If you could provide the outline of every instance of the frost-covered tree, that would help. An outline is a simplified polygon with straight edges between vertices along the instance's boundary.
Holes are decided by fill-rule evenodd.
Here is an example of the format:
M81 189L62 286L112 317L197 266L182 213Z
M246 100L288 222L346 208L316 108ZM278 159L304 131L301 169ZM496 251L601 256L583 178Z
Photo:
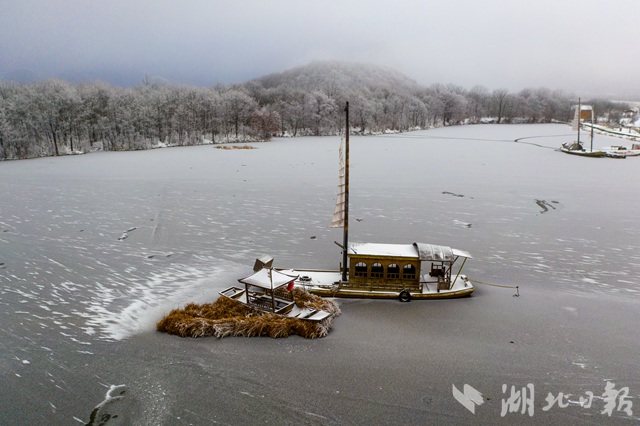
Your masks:
M34 100L32 96L33 86L8 83L0 85L0 96L2 99L2 108L4 112L2 134L4 158L27 158L42 155L50 155L49 146L44 154L40 149L41 143L44 137L37 127L36 119L33 106Z
M48 80L34 84L31 94L31 107L32 119L41 133L45 135L50 144L53 155L59 155L62 147L69 144L69 150L74 151L74 139L77 134L78 117L80 112L81 101L74 86L64 81L58 80Z
M457 124L466 122L477 123L483 117L492 115L502 121L522 120L531 122L568 121L573 96L543 88L525 89L514 96L504 89L490 91L479 85L469 91L452 84L434 84L425 88L394 70L373 65L324 61L263 77L240 85L205 88L174 86L163 80L146 78L135 88L116 88L103 83L87 83L75 86L61 80L50 80L32 84L0 83L0 158L23 158L47 155L61 155L71 151L144 149L160 145L184 145L214 141L243 140L248 136L266 138L276 135L333 135L344 131L343 104L350 101L351 127L363 133ZM626 106L595 101L597 112L613 118L622 113Z
M80 97L80 114L79 118L83 127L83 134L88 141L91 148L94 144L105 139L109 131L108 108L110 99L113 95L113 90L110 86L99 82L90 84L83 84L78 87L78 93Z
M475 85L467 94L467 100L468 106L467 111L470 122L477 123L484 117L488 115L490 95L488 89L483 86Z
M509 91L506 89L496 89L492 92L491 99L491 108L492 114L497 117L497 122L501 124L502 119L505 114L507 108L509 107L510 95Z
M445 125L458 124L464 121L466 117L467 105L467 100L464 94L464 90L458 86L452 85L434 84L429 87L423 96L423 99L432 113L432 120L435 126L439 123Z
M257 107L257 102L243 90L239 88L233 88L221 93L221 111L226 127L226 135L232 128L235 133L235 138L238 139L240 134L240 130L244 130L244 126L248 124L253 112Z
M8 114L9 93L8 87L5 83L0 81L0 159L6 159L8 155L8 149L9 141L12 139L11 134L13 130L7 118Z
M136 149L138 146L137 141L141 138L136 129L135 121L140 118L139 109L139 105L136 105L136 96L133 91L124 89L115 89L109 101L107 108L107 116L110 124L107 136L105 140L104 149L117 151L122 150Z
M406 112L409 125L410 128L423 128L427 127L428 115L428 110L425 104L416 96L412 95L408 97L408 101L406 105Z
M304 130L305 124L309 120L308 115L305 110L306 104L306 94L302 91L294 91L288 101L284 101L283 110L285 114L284 122L292 136L298 136L300 132Z
M306 97L305 108L305 112L309 121L307 122L311 128L314 135L320 135L330 128L333 116L338 110L337 106L333 100L322 91L314 91Z
M362 88L362 89L350 91L345 95L350 103L350 125L355 128L359 128L361 133L365 133L367 128L370 130L374 129L375 124L374 117L376 109L380 107L379 106L371 91L367 88Z

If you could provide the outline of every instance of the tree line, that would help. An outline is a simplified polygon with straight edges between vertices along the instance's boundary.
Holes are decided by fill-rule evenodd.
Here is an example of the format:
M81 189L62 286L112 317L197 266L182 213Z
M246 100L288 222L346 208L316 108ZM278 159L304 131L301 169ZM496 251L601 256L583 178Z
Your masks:
M0 159L17 159L101 150L117 151L146 149L158 146L178 146L225 142L266 140L279 136L332 135L342 133L344 124L343 108L346 101L350 101L350 120L353 132L368 134L390 131L400 132L437 126L491 122L499 123L569 121L575 97L563 92L540 88L512 93L505 89L489 90L479 85L468 91L460 86L439 84L423 87L410 82L368 81L364 85L351 78L347 81L325 74L320 77L307 73L283 82L267 78L254 80L244 84L204 88L173 85L145 78L139 86L132 88L118 88L101 82L74 84L59 80L50 80L27 84L0 81ZM600 115L606 112L612 120L629 106L602 101L589 101ZM306 75L306 84L298 84L301 76Z

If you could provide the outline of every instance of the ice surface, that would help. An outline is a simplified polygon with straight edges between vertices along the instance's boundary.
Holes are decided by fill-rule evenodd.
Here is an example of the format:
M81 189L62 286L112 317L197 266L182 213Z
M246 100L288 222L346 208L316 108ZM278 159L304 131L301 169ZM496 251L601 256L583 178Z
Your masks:
M340 231L326 229L333 205L339 139L329 137L282 140L257 145L257 150L214 150L210 146L123 153L109 153L0 163L2 198L0 223L2 302L10 313L37 328L52 327L69 340L89 344L93 338L121 339L141 331L149 331L166 310L193 300L215 299L218 289L233 284L259 254L275 255L277 266L336 268L340 255L331 241L339 239ZM638 294L640 289L633 279L640 263L636 214L640 201L631 194L640 166L633 158L623 162L567 157L554 150L572 134L566 125L481 125L375 137L351 137L351 215L362 219L351 222L351 241L410 244L415 241L458 247L480 256L467 265L467 274L489 280L560 286L571 290ZM609 138L596 135L599 145L611 144Z
M214 300L219 292L250 273L255 257L273 255L276 267L336 269L342 257L334 241L341 241L341 230L328 228L334 207L339 138L324 137L278 140L256 146L255 150L217 150L210 146L161 149L143 152L103 153L0 163L0 309L2 352L0 366L13 380L33 384L11 394L27 396L33 387L62 394L85 385L83 381L119 383L119 379L97 378L67 362L110 352L111 345L153 332L155 323L171 309ZM640 204L635 188L640 172L640 158L621 161L573 157L555 150L573 136L568 125L479 125L375 137L351 137L351 218L351 241L408 244L416 241L459 248L475 256L465 266L465 273L473 280L520 287L565 294L640 299L640 244L637 214ZM38 409L69 413L70 398L58 397ZM617 144L615 140L597 134L595 147ZM89 411L72 413L85 418L99 400L87 406ZM21 414L16 396L11 405Z

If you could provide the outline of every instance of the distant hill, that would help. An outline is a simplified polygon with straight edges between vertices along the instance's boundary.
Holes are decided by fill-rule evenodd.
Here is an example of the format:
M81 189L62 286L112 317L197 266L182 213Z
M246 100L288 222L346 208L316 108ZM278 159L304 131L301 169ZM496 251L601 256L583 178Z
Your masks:
M391 87L399 91L414 91L420 87L417 82L397 71L390 68L369 64L335 61L315 61L307 65L294 68L280 73L276 73L252 80L247 84L258 83L268 90L281 86L285 86L290 89L306 91L321 89L325 90L329 87L341 91L352 89Z

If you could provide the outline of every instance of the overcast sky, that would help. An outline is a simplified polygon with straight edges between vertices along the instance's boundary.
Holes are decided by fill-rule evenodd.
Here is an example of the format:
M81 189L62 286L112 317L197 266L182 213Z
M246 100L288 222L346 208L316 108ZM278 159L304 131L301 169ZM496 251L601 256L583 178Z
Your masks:
M101 80L118 86L136 86L145 76L166 78L171 83L203 86L237 83L318 60L332 59L371 63L394 68L425 86L435 83L452 83L469 89L480 84L491 90L505 88L515 92L524 88L541 87L563 90L585 96L640 97L640 0L395 0L391 1L369 0L192 0L188 1L148 0L0 0L0 76L6 80L21 76L33 79L60 78L75 82Z

